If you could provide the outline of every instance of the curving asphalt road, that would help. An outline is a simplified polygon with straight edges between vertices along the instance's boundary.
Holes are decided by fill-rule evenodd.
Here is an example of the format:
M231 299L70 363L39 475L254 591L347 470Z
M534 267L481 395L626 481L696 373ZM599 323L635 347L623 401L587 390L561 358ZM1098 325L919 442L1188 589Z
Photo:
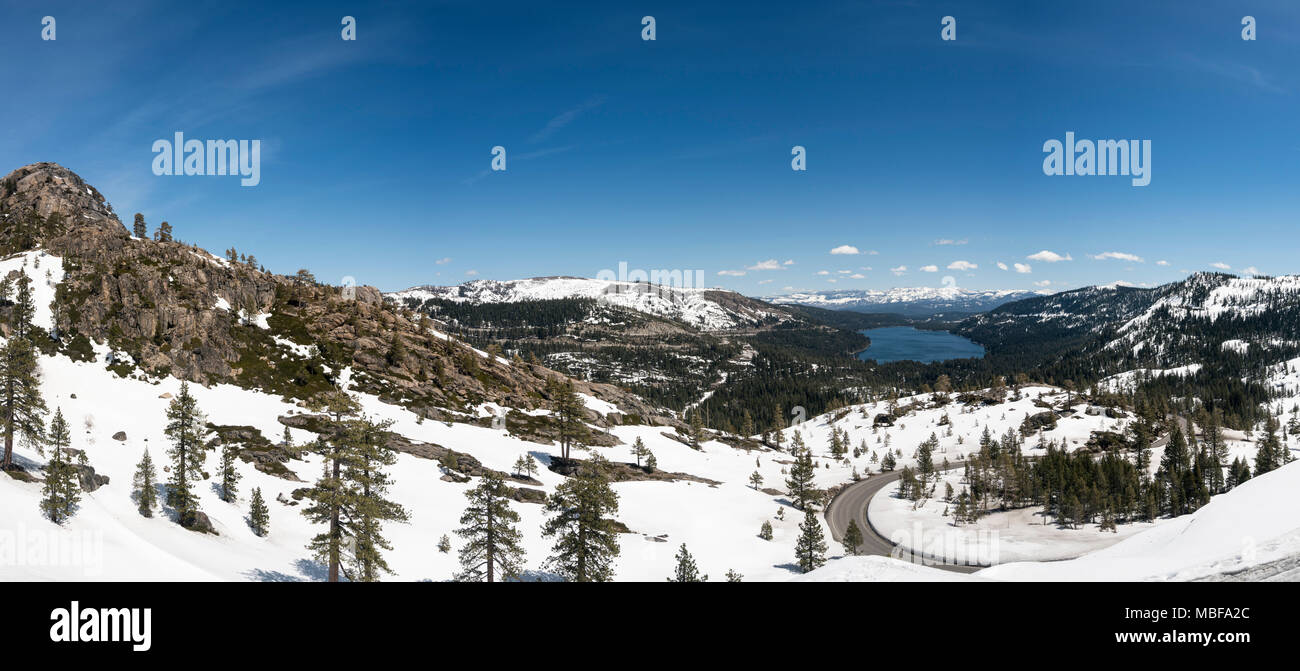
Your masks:
M844 487L831 502L826 511L826 518L834 539L838 541L842 538L850 520L854 520L863 535L863 542L859 547L860 553L886 556L892 556L895 546L886 538L877 533L867 519L866 510L871 498L881 490L901 476L901 470L874 475ZM946 570L963 573L972 573L985 567L940 563L925 560L927 565Z

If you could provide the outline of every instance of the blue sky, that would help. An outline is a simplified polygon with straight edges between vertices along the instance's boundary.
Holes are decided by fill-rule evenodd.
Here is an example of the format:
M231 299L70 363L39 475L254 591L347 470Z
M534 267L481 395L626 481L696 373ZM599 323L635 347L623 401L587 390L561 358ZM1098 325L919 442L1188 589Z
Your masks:
M1300 272L1300 67L1300 3L1079 2L519 3L136 3L7 3L0 11L0 56L8 66L0 114L0 173L42 159L62 163L101 189L127 223L134 212L172 223L179 238L218 252L234 244L277 273L306 267L331 284L350 276L389 291L417 284L564 274L592 277L625 261L631 268L702 269L707 282L757 296L799 290L937 286L946 275L967 288L1062 288L1105 282L1160 283L1218 264L1272 274ZM1042 143L1070 132L1087 139L1144 139L1152 141L1152 183L1134 188L1126 177L1044 176ZM178 131L193 139L261 139L261 185L243 188L234 176L154 176L151 146ZM808 171L790 170L793 145L807 147ZM495 144L507 149L507 171L488 171ZM944 15L957 18L957 40L939 39ZM1258 40L1241 40L1241 18L1256 17ZM339 38L344 15L357 19L357 41ZM57 19L57 40L39 39L44 15ZM657 40L641 40L643 15L656 17ZM1046 262L1043 249L1070 260ZM859 254L830 254L846 244Z

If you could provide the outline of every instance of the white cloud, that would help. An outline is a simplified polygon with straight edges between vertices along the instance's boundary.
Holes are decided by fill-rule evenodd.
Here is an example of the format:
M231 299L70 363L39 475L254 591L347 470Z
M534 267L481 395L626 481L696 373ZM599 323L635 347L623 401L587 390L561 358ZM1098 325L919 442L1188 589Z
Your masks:
M1008 270L1008 266L1005 263L1001 262L997 262L996 265L1000 270Z
M838 270L837 273L846 275L851 273L854 271L848 270Z
M870 250L866 253L869 255L878 255L879 253L878 251L874 250Z
M830 254L835 255L855 255L860 254L859 249L851 245L841 245L830 250Z
M1232 269L1228 264L1221 262L1217 262L1210 264L1214 268L1226 271Z
M790 260L786 260L782 265L786 266L790 266L795 264L795 263L791 258Z
M1158 260L1156 263L1157 266L1168 266L1171 264L1166 260Z
M891 272L896 275L900 275L904 274L907 270L907 266L901 265L890 269L890 273Z
M1028 256L1027 259L1043 262L1052 263L1064 261L1072 261L1072 257L1068 254L1063 256L1054 252L1047 250L1043 250L1039 252Z
M1245 275L1250 275L1254 276L1261 275L1263 274L1254 266L1250 266L1240 271Z
M476 276L480 273L476 270L472 269L465 272L466 276Z
M738 277L743 276L747 273L742 270L722 270L717 273L720 276L725 276Z
M866 276L860 273L856 273L852 275L851 274L850 279L865 279Z
M825 270L818 270L816 274L820 276L830 275L829 271Z
M967 239L956 240L950 239L939 239L934 241L934 245L944 246L955 245L964 245L968 243Z
M451 263L452 259L451 257L445 257L434 261L438 265L445 265Z
M920 271L933 273L938 271L938 265L926 265L919 268Z
M769 259L767 260L758 262L755 264L746 268L746 270L756 271L769 270L782 270L784 269L781 263L776 259Z
M1092 257L1097 260L1109 260L1107 259L1121 260L1140 263L1144 261L1144 259L1136 255L1130 253L1110 251L1097 254Z
M766 279L764 280L760 280L757 284L762 285L770 283L774 280L771 279Z
M947 266L947 269L952 270L964 271L969 270L977 269L979 265L963 260L958 260L951 263Z
M1014 267L1017 273L1027 274L1032 272L1032 268L1029 264L1015 263Z
M1052 283L1048 280L1043 280L1041 281L1034 282L1034 285L1040 287L1047 287Z

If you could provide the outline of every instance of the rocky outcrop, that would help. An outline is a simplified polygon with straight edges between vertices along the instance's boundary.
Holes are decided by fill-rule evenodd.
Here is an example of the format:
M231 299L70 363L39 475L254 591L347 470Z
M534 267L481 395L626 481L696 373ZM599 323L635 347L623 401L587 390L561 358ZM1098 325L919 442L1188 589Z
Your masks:
M0 212L16 219L30 210L44 218L57 214L70 230L86 226L101 230L111 235L124 236L129 234L103 195L73 172L55 163L36 163L19 168L0 179Z

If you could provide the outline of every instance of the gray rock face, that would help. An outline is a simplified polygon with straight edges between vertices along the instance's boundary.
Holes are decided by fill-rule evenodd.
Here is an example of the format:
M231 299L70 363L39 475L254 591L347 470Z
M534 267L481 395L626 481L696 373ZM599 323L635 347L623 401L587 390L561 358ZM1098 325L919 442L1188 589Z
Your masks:
M90 225L116 235L128 235L127 231L103 195L73 172L55 163L42 162L18 168L0 180L0 212L6 212L12 217L27 209L33 209L45 218L55 213L63 215L70 229Z

